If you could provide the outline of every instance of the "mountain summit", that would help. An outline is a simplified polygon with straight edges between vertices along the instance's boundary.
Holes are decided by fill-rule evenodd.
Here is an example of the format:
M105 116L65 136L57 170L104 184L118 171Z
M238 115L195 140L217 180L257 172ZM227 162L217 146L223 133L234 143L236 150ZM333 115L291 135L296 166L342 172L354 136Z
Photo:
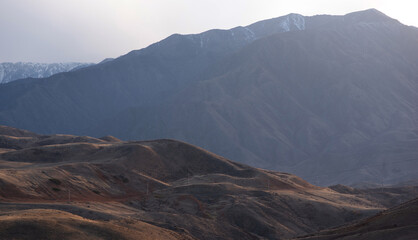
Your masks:
M366 22L373 23L373 22L377 23L388 22L392 22L399 23L397 20L393 19L381 12L376 9L371 8L367 10L355 12L346 15L345 18L350 20L354 22Z

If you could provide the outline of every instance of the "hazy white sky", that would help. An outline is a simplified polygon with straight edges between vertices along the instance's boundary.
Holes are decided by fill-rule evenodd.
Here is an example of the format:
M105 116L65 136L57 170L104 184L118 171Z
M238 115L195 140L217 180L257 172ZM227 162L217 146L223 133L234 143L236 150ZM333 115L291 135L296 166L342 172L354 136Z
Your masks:
M261 20L281 16L290 13L299 13L307 16L319 14L335 14L340 15L355 11L371 8L375 8L407 25L418 26L418 0L412 0L235 0L0 0L0 62L10 61L59 62L79 61L86 62L97 62L108 57L116 57L135 49L139 49L164 38L174 33L196 33L215 28L226 29L241 25L242 26Z

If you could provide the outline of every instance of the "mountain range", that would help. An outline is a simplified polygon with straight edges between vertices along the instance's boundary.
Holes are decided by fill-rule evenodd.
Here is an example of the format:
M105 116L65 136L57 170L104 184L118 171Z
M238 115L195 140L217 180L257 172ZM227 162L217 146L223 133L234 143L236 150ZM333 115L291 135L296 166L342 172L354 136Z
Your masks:
M387 184L416 179L418 161L418 29L404 25L374 9L339 16L322 15L309 17L293 14L227 30L212 30L199 34L185 35L175 34L146 48L133 51L121 57L88 67L42 79L25 79L0 85L0 123L45 134L60 133L96 136L112 135L122 139L147 139L173 138L200 146L222 156L258 167L294 173L318 185L345 184L368 182Z
M16 80L30 77L33 78L44 78L59 73L74 70L92 65L92 63L79 63L75 62L67 63L40 63L22 62L14 63L8 62L0 63L0 84L10 82Z

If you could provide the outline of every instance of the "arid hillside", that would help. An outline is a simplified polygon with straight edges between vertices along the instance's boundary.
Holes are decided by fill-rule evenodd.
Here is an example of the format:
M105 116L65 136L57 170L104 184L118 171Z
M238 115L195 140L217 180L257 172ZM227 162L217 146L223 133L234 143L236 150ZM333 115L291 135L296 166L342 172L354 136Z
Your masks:
M300 238L298 239L321 240L339 239L348 240L390 240L394 239L411 240L417 239L418 233L418 199L414 199L401 205L380 213L374 216L358 222L345 226L329 230L326 230L316 234Z
M333 189L314 186L294 175L255 168L234 162L195 146L174 140L136 141L122 141L110 136L101 138L83 137L68 135L40 135L17 129L0 126L0 239L110 239L161 239L285 239L307 234L369 216L396 204L396 199L413 198L414 188L406 188L402 191L382 190L376 195L337 185Z

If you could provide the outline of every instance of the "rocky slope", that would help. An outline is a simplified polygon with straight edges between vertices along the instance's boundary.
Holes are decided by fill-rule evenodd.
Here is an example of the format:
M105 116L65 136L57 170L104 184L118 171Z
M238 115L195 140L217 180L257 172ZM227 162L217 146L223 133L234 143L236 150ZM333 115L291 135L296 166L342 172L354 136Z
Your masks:
M215 30L193 35L173 35L144 49L134 51L112 61L43 79L19 81L0 86L0 123L43 133L65 133L98 136L113 135L122 139L142 139L173 138L196 144L216 153L253 166L295 173L320 185L361 182L393 183L406 181L415 178L418 161L418 108L418 29L404 25L373 9L340 16L320 16L306 17L294 14L228 30Z

